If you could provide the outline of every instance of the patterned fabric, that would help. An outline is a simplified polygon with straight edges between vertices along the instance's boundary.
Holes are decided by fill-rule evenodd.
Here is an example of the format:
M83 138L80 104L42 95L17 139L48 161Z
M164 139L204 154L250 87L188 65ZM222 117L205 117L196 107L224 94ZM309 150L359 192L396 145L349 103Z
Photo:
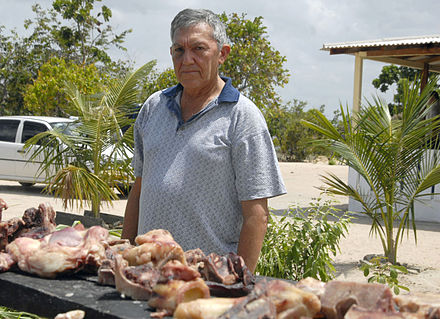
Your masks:
M152 229L162 228L170 231L177 242L186 250L200 248L206 253L215 252L219 254L237 251L238 240L242 224L241 201L277 196L286 192L281 176L273 145L263 116L254 104L232 87L230 79L225 78L226 84L218 98L212 101L201 111L186 122L182 120L179 103L182 89L181 85L153 94L143 105L135 125L135 152L132 164L136 175L142 178L138 233L142 234Z

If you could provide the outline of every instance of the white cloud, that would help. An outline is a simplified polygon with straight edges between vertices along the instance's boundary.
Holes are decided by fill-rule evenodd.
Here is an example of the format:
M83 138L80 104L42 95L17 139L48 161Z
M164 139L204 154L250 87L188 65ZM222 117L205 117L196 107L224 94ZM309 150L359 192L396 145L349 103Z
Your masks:
M423 35L440 33L440 20L437 15L440 10L440 1L436 0L331 0L244 0L240 1L234 0L166 0L156 1L134 0L104 0L98 4L105 4L113 11L113 27L117 33L130 28L134 31L128 35L125 45L128 51L121 57L135 60L138 65L157 58L159 68L171 67L171 60L169 56L169 26L172 19L178 11L187 7L198 8L207 8L218 13L246 13L249 19L261 16L269 34L269 39L274 47L287 57L286 66L292 75L289 85L279 92L285 100L297 99L308 102L310 106L317 107L323 104L327 106L329 115L338 107L339 102L352 104L354 58L350 56L332 56L320 49L324 43L340 42L415 35ZM8 29L15 28L22 33L24 19L34 17L30 6L37 1L27 0L0 0L0 24L4 24ZM364 95L368 98L377 91L371 85L371 80L379 74L383 64L365 60L364 67ZM49 8L52 0L39 0L38 3L44 8Z

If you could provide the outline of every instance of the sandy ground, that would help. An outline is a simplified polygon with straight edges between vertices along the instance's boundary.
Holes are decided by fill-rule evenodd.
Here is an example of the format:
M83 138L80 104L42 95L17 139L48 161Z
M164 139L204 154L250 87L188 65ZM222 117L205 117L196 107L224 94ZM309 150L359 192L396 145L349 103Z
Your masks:
M417 235L418 241L415 245L414 236L411 230L399 247L398 256L399 262L408 266L411 274L405 275L399 275L399 281L404 285L410 288L412 292L433 292L440 293L440 224L421 222L417 222ZM284 195L269 200L269 206L274 210L284 210L291 206L305 207L317 199L332 201L333 205L343 209L347 209L348 199L342 196L336 197L323 193L317 188L324 185L319 176L332 172L344 180L348 179L348 167L339 165L333 165L306 163L279 163L288 193ZM345 280L362 281L367 281L359 269L359 261L369 254L382 254L382 247L379 239L369 235L370 226L368 218L358 216L349 227L349 231L346 237L342 239L340 246L341 252L337 254L334 261L337 271L337 279ZM38 185L28 188L23 187L16 182L0 181L0 196L9 204L9 209L3 212L3 220L22 215L25 209L38 206L42 201L50 204L58 211L66 211L82 215L83 210L75 209L64 209L61 202L48 195L42 194L44 185ZM113 203L113 207L104 205L103 212L123 216L127 198L122 198Z

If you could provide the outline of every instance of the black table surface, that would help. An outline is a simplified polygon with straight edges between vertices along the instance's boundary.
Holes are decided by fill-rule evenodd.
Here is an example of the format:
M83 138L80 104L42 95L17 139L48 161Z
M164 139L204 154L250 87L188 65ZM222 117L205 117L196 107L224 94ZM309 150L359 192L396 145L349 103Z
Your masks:
M79 309L86 312L85 318L116 319L151 318L151 314L156 310L148 306L147 301L140 301L122 297L115 287L99 285L97 276L81 274L59 277L55 279L45 279L16 270L0 273L0 306L4 306L15 310L27 312L49 318L54 318L57 314ZM256 281L277 279L272 277L256 276ZM294 281L285 280L291 283Z
M112 318L130 319L133 318L149 318L153 309L149 308L146 301L135 301L129 298L122 298L120 294L114 287L99 285L97 282L97 276L78 275L53 279L46 279L18 272L10 272L0 273L0 305L8 307L16 310L23 311L39 315L45 317L52 318L58 314L77 309L84 310L86 314L86 318L99 318L103 319Z

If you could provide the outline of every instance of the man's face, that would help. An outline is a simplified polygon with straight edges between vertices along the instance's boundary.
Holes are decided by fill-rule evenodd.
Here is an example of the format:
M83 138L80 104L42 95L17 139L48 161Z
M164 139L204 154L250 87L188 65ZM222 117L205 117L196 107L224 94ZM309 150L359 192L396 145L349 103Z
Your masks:
M170 51L172 58L175 72L178 80L185 88L192 89L201 89L217 81L218 73L218 66L224 62L230 50L229 46L225 45L221 50L218 49L217 42L213 39L212 34L213 30L208 24L202 23L186 28L177 30L174 36L173 43Z

